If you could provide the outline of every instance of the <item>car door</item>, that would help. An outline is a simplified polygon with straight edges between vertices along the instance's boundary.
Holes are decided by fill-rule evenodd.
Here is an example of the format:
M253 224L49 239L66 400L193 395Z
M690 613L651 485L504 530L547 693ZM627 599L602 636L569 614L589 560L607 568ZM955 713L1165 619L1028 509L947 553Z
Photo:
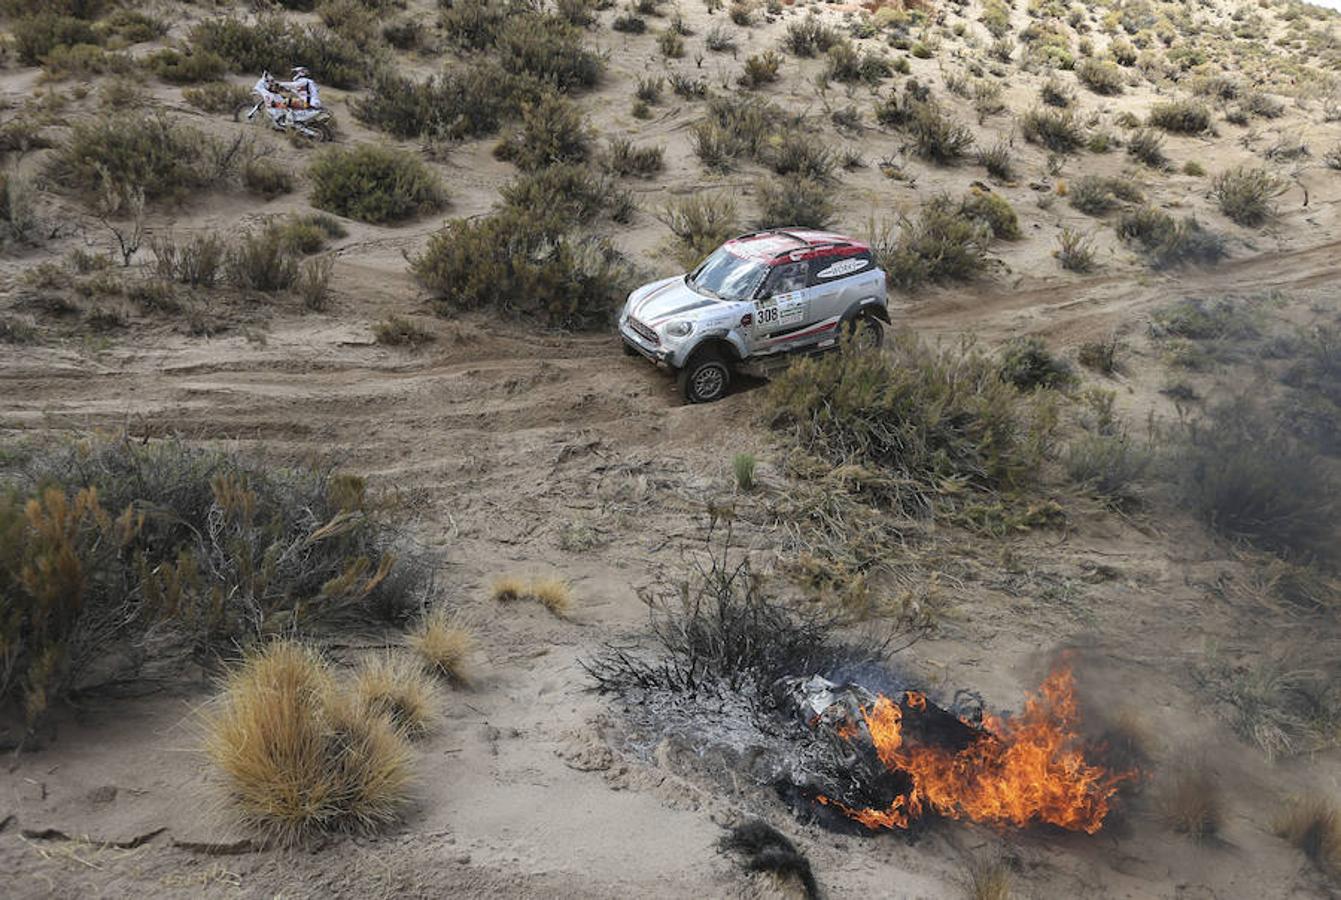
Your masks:
M804 330L804 325L810 321L810 297L808 288L809 268L806 261L781 263L772 268L755 303L751 350L756 353L773 353L788 349L792 342L788 336Z
M817 322L823 322L835 317L841 317L858 299L855 289L861 280L860 273L873 271L873 262L866 253L836 259L832 257L820 258L811 261L811 272L812 318Z

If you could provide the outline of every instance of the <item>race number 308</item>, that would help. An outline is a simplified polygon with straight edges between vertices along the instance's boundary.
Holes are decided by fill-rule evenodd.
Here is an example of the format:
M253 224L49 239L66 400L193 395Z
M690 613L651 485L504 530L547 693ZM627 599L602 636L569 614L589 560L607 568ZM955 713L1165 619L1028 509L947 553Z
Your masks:
M756 321L760 326L775 325L780 321L780 314L779 310L776 306L760 308L756 310Z

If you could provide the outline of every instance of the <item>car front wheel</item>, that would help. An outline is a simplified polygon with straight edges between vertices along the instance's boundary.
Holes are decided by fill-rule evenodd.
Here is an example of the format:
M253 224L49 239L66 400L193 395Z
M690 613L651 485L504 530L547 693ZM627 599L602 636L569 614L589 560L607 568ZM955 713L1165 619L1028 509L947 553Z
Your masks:
M702 403L713 402L725 396L730 386L731 375L730 366L720 353L713 351L703 351L693 355L679 373L678 380L680 391L685 401L689 403Z

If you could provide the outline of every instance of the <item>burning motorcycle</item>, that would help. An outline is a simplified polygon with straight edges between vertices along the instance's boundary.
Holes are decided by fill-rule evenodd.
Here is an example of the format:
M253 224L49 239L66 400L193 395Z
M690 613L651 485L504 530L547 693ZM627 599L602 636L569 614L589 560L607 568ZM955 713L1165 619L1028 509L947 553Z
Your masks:
M310 106L296 93L286 90L283 84L276 80L266 71L252 88L253 98L242 104L234 111L234 121L260 122L267 118L276 131L295 132L314 141L325 142L335 140L335 118L327 109L321 106Z

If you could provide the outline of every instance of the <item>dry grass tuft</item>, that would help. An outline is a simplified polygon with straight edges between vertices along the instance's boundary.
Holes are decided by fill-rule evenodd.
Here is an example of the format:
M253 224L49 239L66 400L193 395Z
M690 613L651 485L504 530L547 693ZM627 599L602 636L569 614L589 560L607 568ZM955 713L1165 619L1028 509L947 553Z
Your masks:
M440 610L428 614L416 629L409 634L407 641L409 648L416 654L427 669L460 684L467 684L471 681L469 662L475 646L473 635L455 619Z
M499 602L510 602L522 599L528 596L529 590L528 584L522 579L515 576L504 576L494 580L491 587L491 598Z
M386 654L365 662L356 675L353 690L357 701L372 714L385 716L408 737L420 737L433 731L438 722L439 693L436 685L424 673L424 669L406 656Z
M1323 871L1333 875L1341 874L1341 813L1333 802L1327 798L1318 796L1294 797L1272 823L1275 833L1300 850Z
M1223 808L1219 787L1210 774L1198 767L1185 769L1176 773L1165 788L1158 801L1159 813L1166 824L1176 832L1183 833L1196 840L1204 840L1214 837L1219 831L1223 823Z
M1011 873L1006 864L1000 861L989 861L979 860L974 863L970 871L967 897L971 900L1008 900L1011 894Z
M408 798L411 756L407 742L387 718L337 692L329 667L309 648L283 640L253 652L229 678L218 707L207 721L206 752L224 774L230 800L243 823L279 843L290 844L313 832L337 830L367 830L393 821Z
M554 615L561 618L565 616L571 608L573 600L571 586L564 580L557 578L542 578L532 582L528 594L543 605Z

